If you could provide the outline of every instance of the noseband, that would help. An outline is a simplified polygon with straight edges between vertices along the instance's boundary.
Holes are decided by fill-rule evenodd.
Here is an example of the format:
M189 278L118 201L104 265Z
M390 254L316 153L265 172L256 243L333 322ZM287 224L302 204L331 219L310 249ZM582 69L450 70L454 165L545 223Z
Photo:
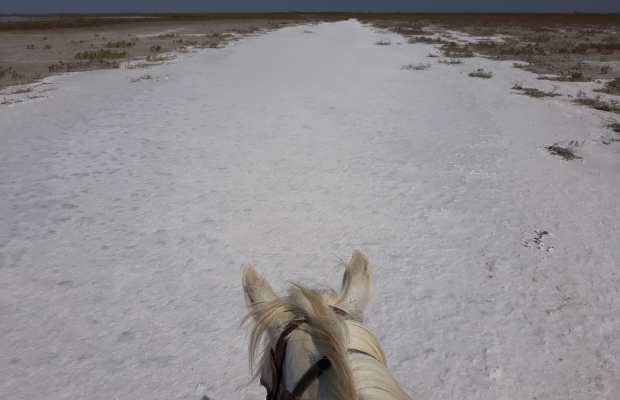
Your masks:
M275 349L271 350L270 364L272 371L272 382L271 389L267 392L266 400L294 400L298 400L312 383L315 380L325 371L331 367L331 362L327 357L323 357L310 368L302 377L297 384L292 393L286 390L278 394L278 390L282 380L283 365L288 341L288 336L300 326L308 320L302 319L300 320L292 321L286 328L279 337L276 343ZM345 318L349 318L349 314L341 309L331 306L332 310L337 314ZM357 353L376 358L370 354L360 350L354 349L346 349L349 354Z

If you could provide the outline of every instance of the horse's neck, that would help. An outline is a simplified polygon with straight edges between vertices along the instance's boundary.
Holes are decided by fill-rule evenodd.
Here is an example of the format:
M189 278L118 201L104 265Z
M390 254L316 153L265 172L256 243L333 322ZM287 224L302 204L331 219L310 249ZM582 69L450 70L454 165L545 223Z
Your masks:
M296 330L289 337L284 363L283 386L280 390L288 389L291 393L294 389L296 384L309 369L323 357L317 350L317 344L313 338L307 333L302 330ZM318 379L313 382L304 394L304 398L319 398L330 399L335 398L335 393L330 389L334 387L332 380L334 375L331 367L321 375Z

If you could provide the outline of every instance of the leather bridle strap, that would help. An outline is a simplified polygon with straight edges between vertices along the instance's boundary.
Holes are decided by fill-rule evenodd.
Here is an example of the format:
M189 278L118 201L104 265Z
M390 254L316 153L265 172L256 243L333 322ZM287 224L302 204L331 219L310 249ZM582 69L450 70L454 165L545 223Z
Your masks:
M284 360L288 341L288 336L302 324L308 321L305 319L300 319L292 322L287 326L278 339L276 343L275 348L271 350L270 361L272 372L272 385L266 397L267 400L277 400L278 396L278 391L281 384ZM280 395L280 400L295 400L299 399L312 383L315 380L325 371L331 367L331 363L327 357L323 357L308 370L298 382L292 393L285 389ZM331 308L336 314L345 318L349 318L349 314L342 309L332 306ZM375 357L370 354L360 350L354 349L346 349L349 354L357 353L369 356L376 359Z
M297 384L293 392L292 393L286 390L281 393L281 400L295 400L299 399L312 383L314 380L318 379L321 374L325 371L331 367L331 363L327 357L323 357L308 370L303 376Z
M272 382L271 389L266 396L267 400L274 400L276 399L282 377L283 364L287 346L288 336L302 324L307 321L305 319L291 322L279 337L274 350L272 348L270 361L272 372Z

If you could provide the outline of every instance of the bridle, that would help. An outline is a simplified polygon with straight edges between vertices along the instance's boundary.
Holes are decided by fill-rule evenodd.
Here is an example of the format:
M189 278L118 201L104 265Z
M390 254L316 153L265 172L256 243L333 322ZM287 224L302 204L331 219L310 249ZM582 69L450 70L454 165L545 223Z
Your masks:
M266 400L299 400L314 380L318 379L325 371L331 367L331 362L327 357L323 357L310 368L306 372L298 382L292 393L286 389L282 393L277 393L282 380L283 367L289 335L301 325L307 322L307 319L293 320L285 329L279 337L276 343L275 349L271 349L270 358L270 363L272 371L272 380L271 389L267 392ZM342 309L332 306L332 311L346 319L350 318L349 314ZM349 354L357 353L376 358L370 354L360 350L354 349L346 349Z

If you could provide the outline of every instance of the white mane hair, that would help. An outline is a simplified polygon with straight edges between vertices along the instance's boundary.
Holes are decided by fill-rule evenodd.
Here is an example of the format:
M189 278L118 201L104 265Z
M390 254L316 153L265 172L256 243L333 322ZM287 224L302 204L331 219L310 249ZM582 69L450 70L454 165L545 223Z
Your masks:
M271 297L271 301L257 302L248 302L249 312L243 322L250 321L251 331L249 344L250 364L254 379L261 377L261 383L267 388L271 383L270 353L283 330L291 321L304 319L306 321L290 334L284 366L284 377L285 387L292 392L297 380L311 366L322 357L327 357L332 365L309 389L302 397L306 398L332 396L337 399L347 400L360 399L410 399L401 386L389 372L384 352L373 333L360 322L353 319L345 319L334 312L329 303L333 304L339 299L333 291L308 289L295 283L286 297ZM264 344L259 363L255 363L262 340ZM354 349L362 351L372 356L358 353L348 354L347 349ZM251 296L246 288L246 300Z

